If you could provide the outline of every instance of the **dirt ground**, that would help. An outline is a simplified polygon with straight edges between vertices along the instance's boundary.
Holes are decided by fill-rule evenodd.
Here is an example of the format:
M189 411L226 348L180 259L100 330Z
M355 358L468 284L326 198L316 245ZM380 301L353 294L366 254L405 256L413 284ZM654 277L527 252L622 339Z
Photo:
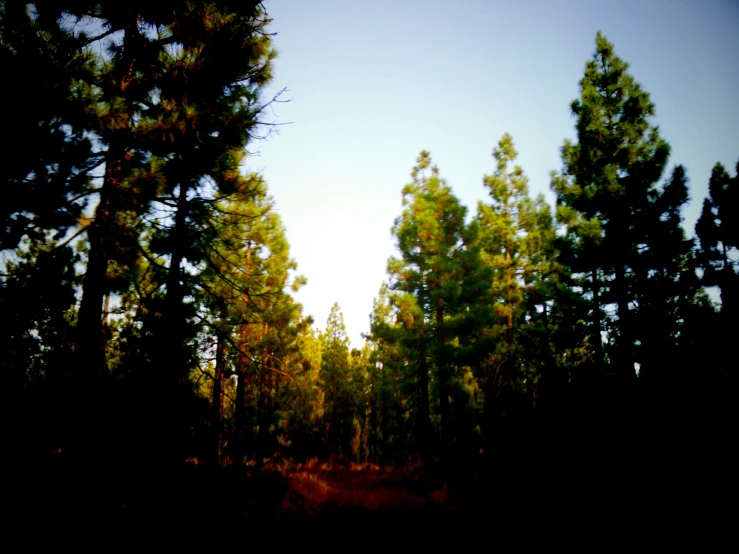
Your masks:
M216 467L191 462L176 470L145 465L117 469L76 464L34 469L12 483L16 492L7 498L14 520L9 527L28 543L49 538L74 545L95 535L104 537L103 542L92 542L97 548L128 544L136 546L154 536L192 548L204 540L207 547L229 544L239 547L267 542L304 547L317 542L330 551L372 545L436 546L439 541L465 542L484 537L488 544L519 543L535 536L567 541L586 532L605 537L625 536L627 532L674 529L677 521L696 521L681 515L687 501L675 496L662 498L665 490L650 479L633 484L587 475L578 480L547 477L523 481L497 472L443 472L437 468L411 464L396 468L312 460L306 463L279 460L244 466ZM712 528L722 528L721 518L712 518Z

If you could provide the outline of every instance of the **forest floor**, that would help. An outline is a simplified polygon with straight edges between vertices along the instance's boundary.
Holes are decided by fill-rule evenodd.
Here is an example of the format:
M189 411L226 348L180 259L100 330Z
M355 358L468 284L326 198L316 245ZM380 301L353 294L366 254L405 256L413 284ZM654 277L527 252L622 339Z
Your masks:
M306 516L339 510L370 511L395 510L414 510L432 507L454 510L459 507L455 505L454 491L450 499L449 486L423 471L420 466L410 466L402 468L384 467L368 464L358 464L338 465L313 461L298 467L287 474L288 491L279 508L279 515Z
M624 537L626 532L672 533L695 527L697 505L704 512L712 505L701 501L713 497L712 492L688 495L684 484L668 475L655 483L654 475L638 477L637 471L619 479L613 472L542 470L549 466L536 458L540 469L534 472L534 466L457 468L453 471L420 463L392 466L313 460L303 463L281 459L221 468L192 460L175 469L143 464L139 466L61 463L26 469L11 485L18 491L7 499L18 524L7 526L31 540L62 537L76 544L93 533L106 537L106 544L135 544L153 537L192 546L193 541L243 545L264 539L276 541L280 546L322 544L324 551L385 544L436 545L441 541L466 542L484 536L498 544L543 537L547 540L567 541L586 532L605 537ZM716 532L725 526L714 508L711 512L711 526Z
M246 521L261 522L260 527L278 529L288 539L291 534L304 540L329 536L350 536L360 540L361 544L380 544L390 538L412 540L414 544L430 544L466 529L467 534L487 519L487 529L492 527L496 510L495 500L481 485L478 475L458 473L446 477L417 463L399 467L311 460L303 464L286 464L277 468L267 466L246 475L247 489L252 492L242 512Z
M105 536L105 544L140 544L150 536L191 546L190 542L212 539L217 544L245 544L255 538L271 537L281 545L303 546L318 541L329 551L352 544L356 546L381 545L391 540L433 545L438 540L461 531L476 537L475 529L489 529L496 507L476 475L458 473L452 478L443 478L441 472L416 463L398 467L313 460L301 464L290 460L268 461L238 466L218 467L192 460L176 470L144 464L137 467L55 463L26 472L24 480L32 485L13 496L15 521L9 526L32 542L53 538L76 545L94 535Z

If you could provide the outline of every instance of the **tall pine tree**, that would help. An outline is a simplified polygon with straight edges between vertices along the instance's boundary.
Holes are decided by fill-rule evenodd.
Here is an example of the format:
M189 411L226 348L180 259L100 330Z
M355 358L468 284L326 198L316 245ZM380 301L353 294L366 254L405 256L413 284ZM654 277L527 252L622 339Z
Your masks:
M641 261L648 249L645 227L654 224L650 203L669 156L669 147L650 120L654 114L654 106L648 95L628 72L628 64L615 55L613 45L599 32L593 57L587 62L584 76L580 83L581 96L571 104L576 120L577 142L566 140L562 149L563 171L553 178L552 184L557 197L557 218L565 226L571 249L566 253L569 266L579 278L579 285L590 302L590 339L594 364L601 375L605 370L623 382L630 382L636 375L636 346L642 338L635 334L635 309L640 291L647 279L646 265Z
M405 343L413 349L413 363L416 367L417 399L417 421L416 432L421 452L427 456L431 451L432 441L430 424L429 375L432 374L437 394L441 431L442 450L447 450L452 438L450 400L452 394L453 330L448 323L458 312L463 279L461 260L467 238L466 211L444 180L439 177L439 172L427 151L422 151L412 172L413 181L403 188L403 214L396 220L392 229L401 258L390 258L388 263L393 301L406 336Z

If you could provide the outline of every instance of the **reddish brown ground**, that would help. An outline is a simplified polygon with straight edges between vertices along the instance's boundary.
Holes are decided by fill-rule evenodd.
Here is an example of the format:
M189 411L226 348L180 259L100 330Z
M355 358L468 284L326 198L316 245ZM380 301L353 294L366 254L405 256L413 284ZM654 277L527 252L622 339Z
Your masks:
M432 505L444 505L448 499L448 487L440 486L437 490L433 481L419 473L415 475L406 471L369 467L361 468L357 467L321 468L299 468L288 476L288 491L280 507L281 512L311 515L336 510L402 510L423 508Z

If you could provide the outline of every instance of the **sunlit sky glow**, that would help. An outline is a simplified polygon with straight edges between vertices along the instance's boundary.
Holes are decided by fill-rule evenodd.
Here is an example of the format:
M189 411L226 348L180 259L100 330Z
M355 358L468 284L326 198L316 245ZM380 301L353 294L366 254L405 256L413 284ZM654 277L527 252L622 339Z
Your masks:
M691 200L683 215L690 235L700 211L712 167L720 161L733 175L739 154L739 3L731 0L517 1L377 1L373 2L266 0L279 55L267 97L286 87L283 99L291 101L274 105L274 120L285 124L268 140L251 143L248 169L263 173L286 229L292 256L309 282L296 297L322 330L333 302L339 302L353 347L361 347L361 334L368 331L372 304L386 275L387 259L396 252L389 229L402 210L400 193L421 150L428 149L441 174L472 215L486 195L481 179L493 171L492 150L505 131L512 135L533 196L542 191L552 203L549 173L561 168L559 150L565 138L574 138L574 119L569 111L586 63L594 51L596 31L601 30L657 106L654 122L673 149L665 179L677 163L687 167Z

